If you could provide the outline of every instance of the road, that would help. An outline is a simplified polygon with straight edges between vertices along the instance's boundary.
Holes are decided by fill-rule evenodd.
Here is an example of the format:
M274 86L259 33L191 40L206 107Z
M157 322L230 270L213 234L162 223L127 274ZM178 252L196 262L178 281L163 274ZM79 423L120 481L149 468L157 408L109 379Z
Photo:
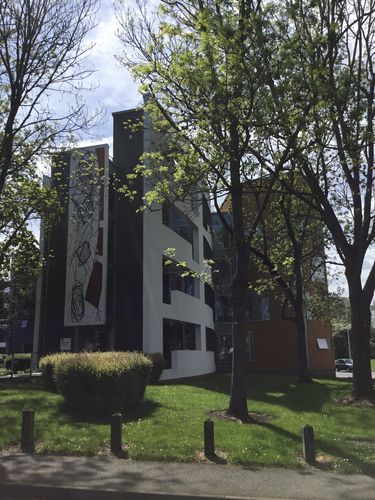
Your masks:
M353 376L351 372L343 371L336 371L336 378L352 378L352 376ZM372 377L374 381L375 379L375 372L372 372Z

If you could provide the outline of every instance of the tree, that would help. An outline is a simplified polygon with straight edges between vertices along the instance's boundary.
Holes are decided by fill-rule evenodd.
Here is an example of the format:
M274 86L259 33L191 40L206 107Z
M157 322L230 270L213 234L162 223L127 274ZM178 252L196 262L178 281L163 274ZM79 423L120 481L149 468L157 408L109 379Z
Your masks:
M6 330L11 346L13 346L13 336L19 317L20 312L24 312L32 316L35 306L35 285L42 263L40 257L39 245L31 231L26 229L24 234L11 246L6 255L2 274L0 277L0 317Z
M289 108L294 110L288 141L278 142L280 154L273 166L268 191L272 189L277 174L289 160L289 156L296 145L303 122L303 115L298 110L298 102L289 100L288 81L279 77L283 67L276 33L274 29L274 6L269 2L192 0L194 1L165 1L160 2L159 14L153 16L148 14L144 3L138 2L135 14L118 3L117 14L120 27L119 35L124 45L131 48L131 55L125 52L120 60L133 70L135 76L142 85L142 92L147 95L146 109L156 132L165 139L158 149L146 155L136 172L153 179L153 187L146 195L146 204L151 205L169 198L185 199L192 191L211 192L216 210L220 214L219 201L221 196L230 194L232 206L232 224L228 225L222 216L223 222L231 234L234 245L235 269L231 285L231 298L233 309L233 361L231 395L228 412L243 419L248 416L244 370L245 336L245 298L248 287L249 245L268 200L269 192L264 196L262 205L254 220L250 235L244 223L244 183L262 174L257 156L262 153L266 154L270 135L276 134L280 120L286 120Z
M94 25L94 19L96 0L3 0L0 12L0 272L4 272L8 253L14 248L23 247L22 240L27 244L29 220L37 216L42 216L46 225L51 222L56 213L57 196L53 190L41 184L37 166L43 155L57 145L62 145L62 140L89 125L90 121L78 94L82 91L82 81L92 72L83 65L91 47L84 45L84 38ZM63 113L58 113L54 107L58 107L58 98L65 100Z
M297 197L292 195L276 182L266 209L260 221L259 229L250 246L256 279L253 286L259 293L268 289L272 289L281 302L283 319L293 321L296 326L298 354L298 373L300 382L311 382L311 377L308 365L306 334L306 319L307 311L323 319L328 295L324 255L324 229L318 215L312 208ZM247 214L257 211L269 179L266 178L248 186L248 207ZM299 191L304 191L308 197L308 189L298 172L289 171L287 175L288 183Z
M296 155L300 170L314 198L313 205L331 234L333 242L344 267L348 286L351 311L351 341L353 361L353 396L357 398L374 398L370 361L370 305L375 291L375 262L364 276L364 262L375 239L375 219L374 194L375 186L374 163L375 70L374 61L375 37L375 2L371 0L346 1L336 0L313 0L315 1L284 2L285 11L289 17L290 28L288 32L289 50L288 60L293 61L301 74L309 110L306 114L306 135L307 149ZM294 87L297 95L301 87L296 80Z

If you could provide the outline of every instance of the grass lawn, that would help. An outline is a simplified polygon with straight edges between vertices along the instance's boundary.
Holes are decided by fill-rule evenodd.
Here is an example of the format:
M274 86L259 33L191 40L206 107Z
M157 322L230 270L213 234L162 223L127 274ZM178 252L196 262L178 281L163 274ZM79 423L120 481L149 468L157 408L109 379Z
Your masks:
M375 359L371 359L371 367L372 371L375 371Z
M249 411L258 412L270 416L269 420L261 424L244 424L234 421L226 421L212 417L215 423L215 445L226 455L228 462L252 466L275 466L296 467L301 465L297 458L301 451L301 427L308 423L314 427L317 449L329 462L328 468L342 472L359 472L375 474L375 407L335 405L335 400L350 394L351 383L344 380L317 380L312 384L298 384L292 377L248 376ZM128 458L179 461L196 461L197 450L203 448L203 423L210 411L225 409L228 403L230 376L216 374L183 381L179 383L168 383L147 387L145 400L138 408L126 414L122 440L128 445ZM0 384L0 449L11 449L19 443L21 409L27 406L36 410L36 427L37 453L90 455L108 451L109 439L109 426L106 420L79 420L65 413L61 407L62 397L45 391L37 384L28 382L18 383L14 381Z

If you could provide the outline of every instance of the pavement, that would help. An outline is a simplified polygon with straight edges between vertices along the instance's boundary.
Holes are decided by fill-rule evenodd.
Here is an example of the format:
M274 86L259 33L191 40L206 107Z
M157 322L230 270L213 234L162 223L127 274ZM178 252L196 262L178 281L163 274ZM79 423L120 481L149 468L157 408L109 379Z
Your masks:
M375 499L375 470L373 477L365 475L342 475L326 472L310 467L298 470L274 468L248 468L210 463L191 464L160 462L144 462L118 458L113 456L77 457L61 457L42 455L15 453L1 453L0 458L0 500L50 500L121 500L153 500L164 499L168 500L207 499L242 499L263 500L270 499L321 500L326 499L339 500Z

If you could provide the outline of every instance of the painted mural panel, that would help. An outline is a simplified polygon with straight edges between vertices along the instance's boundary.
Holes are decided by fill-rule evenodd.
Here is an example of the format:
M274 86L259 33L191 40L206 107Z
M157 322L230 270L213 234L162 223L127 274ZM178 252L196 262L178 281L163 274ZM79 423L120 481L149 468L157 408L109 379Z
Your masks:
M107 268L108 202L108 145L101 145L77 149L70 154L70 172L67 257L64 326L74 326L103 325L106 321L106 292Z

